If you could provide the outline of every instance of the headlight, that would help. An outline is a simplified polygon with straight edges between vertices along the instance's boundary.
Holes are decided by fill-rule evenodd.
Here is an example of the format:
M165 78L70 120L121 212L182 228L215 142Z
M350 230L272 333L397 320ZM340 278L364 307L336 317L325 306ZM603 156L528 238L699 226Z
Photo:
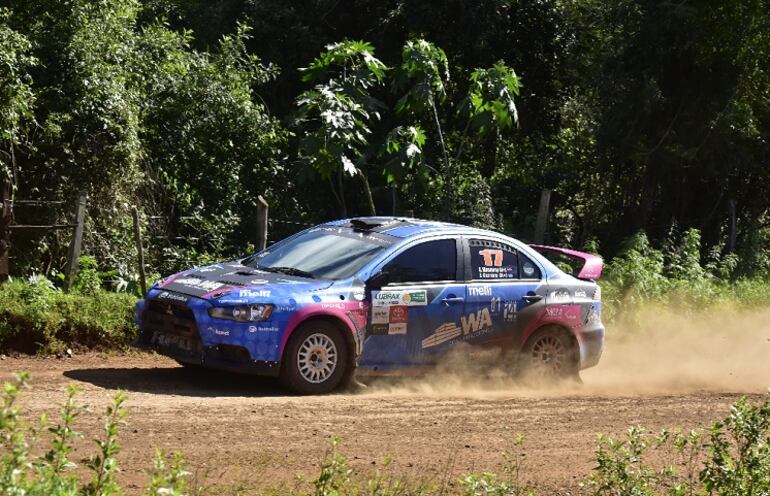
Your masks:
M273 305L269 304L256 304L254 305L246 305L222 307L213 307L208 310L209 315L213 318L217 318L233 320L241 322L252 322L268 320L273 310Z

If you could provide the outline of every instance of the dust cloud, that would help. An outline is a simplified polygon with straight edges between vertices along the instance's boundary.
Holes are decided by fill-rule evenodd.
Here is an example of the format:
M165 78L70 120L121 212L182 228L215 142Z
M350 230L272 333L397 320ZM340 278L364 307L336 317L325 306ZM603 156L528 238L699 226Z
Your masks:
M434 369L415 377L363 379L369 385L362 394L464 397L548 397L593 395L610 396L628 396L707 391L746 393L764 393L770 386L770 308L738 312L725 308L697 313L680 311L673 307L649 307L635 310L632 315L608 326L604 353L599 365L581 372L582 385L573 381L556 384L544 384L528 379L516 378L511 374L513 358L501 356L499 352L479 351L469 347L459 349Z

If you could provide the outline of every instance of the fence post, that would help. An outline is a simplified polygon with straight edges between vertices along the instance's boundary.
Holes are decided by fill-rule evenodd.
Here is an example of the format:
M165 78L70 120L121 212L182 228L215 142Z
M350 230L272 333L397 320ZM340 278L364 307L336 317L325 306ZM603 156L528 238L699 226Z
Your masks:
M9 257L10 245L10 231L8 227L13 221L13 205L11 199L12 186L9 179L3 179L0 195L0 282L8 281L10 269Z
M141 234L140 220L138 208L134 207L132 211L134 235L138 256L138 264L140 283L143 297L147 293L147 289L145 269L145 264L143 246Z
M541 194L537 218L535 227L534 238L534 243L543 243L546 230L549 211L549 206L551 193L551 189L542 189Z
M80 256L84 226L84 221L86 206L86 193L81 191L79 195L75 216L75 226L69 249L65 283L65 289L70 290L74 279L74 275L78 265L78 260Z
M257 199L257 251L260 251L266 248L268 236L268 203L260 194Z

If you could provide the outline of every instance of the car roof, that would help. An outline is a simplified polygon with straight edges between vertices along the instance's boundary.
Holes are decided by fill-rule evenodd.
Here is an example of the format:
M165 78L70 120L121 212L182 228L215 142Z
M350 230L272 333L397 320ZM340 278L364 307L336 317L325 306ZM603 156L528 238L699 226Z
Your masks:
M353 223L359 223L366 226L368 230L389 235L398 238L405 239L429 233L453 233L457 234L470 233L492 233L494 232L453 223L405 217L381 216L375 217L358 217L338 220L326 223L325 225L332 226L336 226L349 225Z

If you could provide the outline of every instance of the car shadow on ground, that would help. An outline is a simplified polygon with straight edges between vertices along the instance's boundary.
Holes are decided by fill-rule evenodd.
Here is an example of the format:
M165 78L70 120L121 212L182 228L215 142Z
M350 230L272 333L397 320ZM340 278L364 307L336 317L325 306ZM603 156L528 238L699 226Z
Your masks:
M207 369L191 369L180 367L132 368L90 368L65 371L63 375L68 378L107 389L124 390L131 392L199 397L288 396L292 394L281 387L277 380L273 378L231 373Z

